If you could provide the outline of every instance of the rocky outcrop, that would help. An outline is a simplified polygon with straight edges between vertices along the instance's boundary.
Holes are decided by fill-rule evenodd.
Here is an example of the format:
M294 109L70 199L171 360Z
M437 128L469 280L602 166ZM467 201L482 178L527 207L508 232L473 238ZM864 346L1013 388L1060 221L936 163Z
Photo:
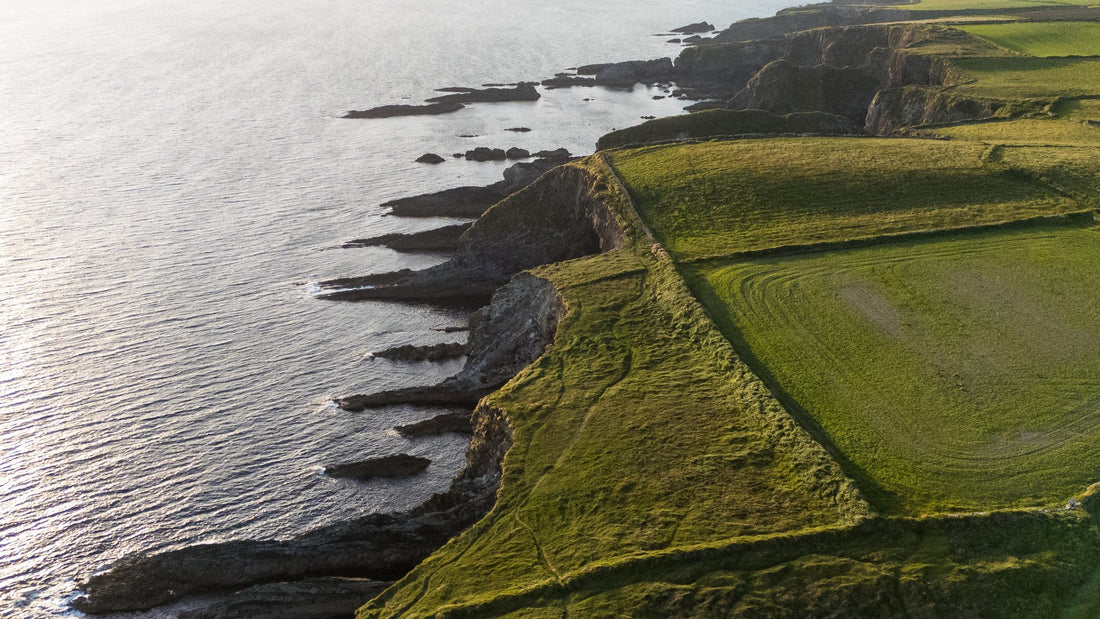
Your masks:
M610 211L596 196L594 186L600 181L579 167L561 166L487 211L461 238L455 256L446 263L420 271L405 271L322 282L327 291L320 297L335 300L380 299L427 303L466 304L479 300L482 305L495 290L521 271L541 265L591 254L621 245L625 240L625 234Z
M342 244L342 248L352 248L378 246L382 246L399 251L452 251L457 248L459 237L469 228L469 224L457 224L414 233L391 233L365 239L356 239Z
M455 358L463 356L466 351L466 344L460 343L441 343L429 345L404 345L390 348L374 353L374 357L400 361L418 362L423 361L437 361Z
M671 29L670 32L682 34L696 34L714 31L715 27L711 24L706 22L698 22Z
M531 158L531 154L528 150L516 147L510 147L505 153L506 157L511 160Z
M430 459L404 454L390 455L357 462L326 466L323 471L328 476L336 478L346 478L358 480L366 480L378 478L398 478L414 476L424 471L431 463Z
M344 410L354 411L394 404L471 404L498 388L540 356L553 339L558 321L564 310L560 296L550 282L522 272L496 292L490 304L471 314L470 321L471 328L464 367L459 373L434 386L397 389L374 394L354 395L338 399L337 404Z
M465 152L465 158L469 161L481 162L490 161L501 161L506 159L506 151L499 148L478 147Z
M443 102L426 105L386 105L364 110L352 110L346 113L342 118L351 119L373 119L406 116L429 115L436 115L454 112L466 107L458 102Z
M446 160L437 154L433 153L427 153L422 155L415 160L418 163L437 164L442 163Z
M672 60L668 58L655 59L657 60L620 62L604 65L594 76L596 84L608 86L631 86L636 83L650 84L669 81L673 79L674 68Z
M389 586L390 582L356 578L324 577L291 582L268 583L247 588L199 609L182 612L178 619L252 619L258 617L269 619L331 619L335 617L351 617L357 609Z
M471 434L473 430L469 411L463 413L448 413L410 424L402 425L393 428L397 433L405 437L413 437L434 436L447 433Z
M528 185L545 172L561 162L547 158L541 158L531 162L522 162L514 164L503 171L503 180L488 186L481 187L465 186L386 202L381 205L389 208L392 215L415 217L478 217L494 204L514 192Z
M95 614L131 610L145 610L198 593L245 588L260 583L301 580L314 575L343 574L383 581L394 581L459 532L480 519L493 505L500 480L502 459L512 442L511 430L502 411L484 405L475 410L473 417L474 434L466 458L466 467L447 492L435 495L413 510L394 514L376 514L324 527L289 540L239 541L198 545L151 555L131 555L119 561L107 571L92 576L81 586L85 594L71 602L78 611Z
M596 78L588 77L574 76L564 75L542 80L541 85L550 88L564 88L578 86L587 87L596 85Z
M506 102L535 101L542 97L533 84L525 82L519 84L512 88L461 89L453 88L448 90L463 90L461 92L433 97L426 100L427 102L442 103L457 103Z
M980 118L988 115L987 102L965 102L957 96L950 105L937 107L938 111L915 113L914 94L889 95L885 92L915 86L948 86L959 82L961 75L948 58L924 51L927 45L963 51L971 55L995 55L1005 53L987 42L959 30L927 24L887 24L814 29L766 39L711 45L684 51L675 62L679 83L690 89L693 97L707 97L721 101L703 105L708 108L762 109L778 114L802 111L819 111L846 117L865 126L867 132L887 135L912 122L936 118ZM871 121L872 105L879 93L884 93ZM900 96L907 97L907 105L897 105Z

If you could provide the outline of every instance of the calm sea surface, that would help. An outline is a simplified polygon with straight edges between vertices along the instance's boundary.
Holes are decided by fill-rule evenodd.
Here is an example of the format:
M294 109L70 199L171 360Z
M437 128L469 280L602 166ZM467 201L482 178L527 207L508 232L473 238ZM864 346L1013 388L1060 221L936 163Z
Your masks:
M408 507L445 488L461 467L465 443L458 436L404 440L389 429L439 412L400 407L367 414L344 413L327 404L333 395L434 382L458 369L458 364L401 364L369 359L369 352L400 344L454 341L456 337L432 329L463 323L462 314L379 303L331 303L313 299L318 279L432 265L439 256L398 254L384 249L333 250L342 240L447 223L384 217L380 203L396 197L499 179L503 166L451 160L437 167L412 163L422 152L450 153L479 146L566 149L587 155L599 134L640 122L640 116L678 114L683 103L652 98L658 91L557 90L535 103L476 105L446 116L379 120L339 120L346 109L422 100L438 87L545 78L576 64L674 55L679 48L652 34L704 18L721 27L741 17L770 14L790 0L755 2L706 1L354 0L4 0L0 5L0 533L0 617L76 615L65 606L77 579L129 552L248 537L285 537L356 515ZM399 452L430 456L433 465L416 480L359 484L325 478L316 471L325 464ZM503 131L518 124L534 129L525 135Z

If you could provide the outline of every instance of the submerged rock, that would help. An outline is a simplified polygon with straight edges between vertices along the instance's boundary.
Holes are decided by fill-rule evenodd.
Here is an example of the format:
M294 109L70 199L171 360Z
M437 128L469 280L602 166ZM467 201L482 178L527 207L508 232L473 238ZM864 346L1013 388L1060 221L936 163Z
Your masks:
M362 481L377 478L395 478L410 477L418 474L425 470L431 463L430 459L404 454L374 458L359 462L328 466L324 467L324 473L330 477L339 478L348 478Z
M566 148L559 148L552 150L543 150L535 152L533 156L537 158L560 161L568 160L571 156L571 154Z

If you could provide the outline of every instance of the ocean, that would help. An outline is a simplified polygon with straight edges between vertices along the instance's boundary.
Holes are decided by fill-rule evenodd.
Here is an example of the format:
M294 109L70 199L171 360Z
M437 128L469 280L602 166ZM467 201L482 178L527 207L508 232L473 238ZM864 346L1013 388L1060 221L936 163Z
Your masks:
M440 413L411 406L348 414L330 404L333 396L435 382L459 369L461 362L399 363L370 358L370 352L397 345L453 341L464 336L440 330L465 323L463 312L376 302L344 303L316 300L318 280L436 264L441 255L401 254L382 248L338 249L348 239L431 228L454 220L385 217L385 200L456 186L496 182L507 164L451 160L448 154L480 146L591 153L599 135L653 117L681 113L684 103L640 85L632 91L585 88L545 90L539 102L476 104L449 115L371 120L341 120L344 111L394 103L418 103L441 87L543 79L576 64L673 56L681 49L656 33L703 19L722 27L740 18L773 14L784 2L564 1L282 0L6 0L0 7L0 475L0 617L80 616L66 606L81 578L130 552L163 550L200 542L247 538L283 538L360 514L407 508L446 488L462 466L466 440L457 435L405 440L390 428ZM319 475L323 465L395 453L422 455L434 461L425 473L410 480L354 482ZM426 151L449 157L437 167L413 162Z

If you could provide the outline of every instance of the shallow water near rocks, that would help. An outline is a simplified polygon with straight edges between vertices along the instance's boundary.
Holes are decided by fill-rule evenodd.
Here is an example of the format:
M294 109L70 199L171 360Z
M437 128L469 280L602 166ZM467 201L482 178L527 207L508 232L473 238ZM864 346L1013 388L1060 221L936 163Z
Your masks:
M66 606L77 579L129 552L248 537L288 537L317 526L375 511L402 509L444 489L461 467L466 443L459 435L405 440L390 429L440 412L403 407L365 413L343 413L328 404L334 395L434 382L459 369L461 360L431 365L371 359L368 353L401 344L455 341L459 336L434 330L464 322L462 312L380 303L332 303L313 298L319 279L433 265L440 256L400 254L381 248L334 250L343 240L439 226L448 221L383 217L385 200L459 185L493 183L507 164L457 161L449 154L481 146L590 153L598 135L656 116L678 113L684 104L653 88L545 90L537 103L478 104L445 116L364 120L340 120L344 111L392 103L418 103L439 87L546 78L575 64L676 55L679 47L651 34L705 18L721 27L738 18L772 13L785 3L673 2L533 3L479 0L457 3L342 0L195 1L109 0L102 2L8 0L0 10L0 215L0 582L0 617L77 615ZM318 474L323 465L397 453L429 457L434 464L413 480L338 481ZM448 158L436 167L413 162L428 151Z

